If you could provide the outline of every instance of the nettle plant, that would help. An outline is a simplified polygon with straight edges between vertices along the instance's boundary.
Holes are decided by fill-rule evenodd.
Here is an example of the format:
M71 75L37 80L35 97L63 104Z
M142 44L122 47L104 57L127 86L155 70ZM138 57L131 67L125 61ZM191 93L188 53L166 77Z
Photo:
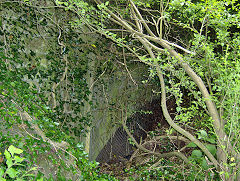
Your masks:
M191 156L195 163L202 162L203 168L207 170L215 171L222 180L231 180L239 178L239 160L240 162L239 128L240 78L240 48L239 23L240 15L237 1L231 1L227 0L221 1L214 0L193 2L188 0L160 1L150 1L138 0L120 1L120 5L114 5L107 1L94 0L94 6L89 6L83 1L56 1L57 5L78 14L80 20L76 21L76 25L84 22L91 29L105 36L115 42L119 46L119 50L125 49L142 63L151 68L151 77L158 77L158 84L161 88L161 105L163 112L165 118L171 127L191 141L190 147L196 147ZM177 115L173 121L167 109L166 100L169 95L174 95L177 107ZM178 151L171 153L170 156L177 156L187 162L186 156ZM169 155L158 154L159 157L169 157ZM190 126L199 132L186 128Z
M10 145L9 148L4 151L4 154L6 161L7 162L3 163L4 158L2 156L2 165L4 165L0 167L0 179L1 181L5 181L11 179L13 179L17 181L30 180L28 179L33 178L36 176L33 174L31 174L32 171L37 170L37 167L34 167L28 170L26 170L23 168L27 165L23 163L25 159L25 158L20 156L21 153L23 153L23 150L17 148L12 145ZM43 179L37 179L39 181ZM0 151L0 155L2 155L2 154Z

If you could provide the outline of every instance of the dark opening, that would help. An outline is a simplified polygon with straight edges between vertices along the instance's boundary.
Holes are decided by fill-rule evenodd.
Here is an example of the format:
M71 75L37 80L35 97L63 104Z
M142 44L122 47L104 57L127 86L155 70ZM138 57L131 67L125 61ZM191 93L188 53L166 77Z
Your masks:
M136 140L136 141L140 142L140 140L144 140L147 136L147 132L149 131L153 131L158 127L168 127L168 124L165 119L162 112L161 105L161 100L159 99L155 99L148 103L146 103L144 107L140 108L138 112L132 116L129 120L132 120L127 123L129 130L133 130L133 135ZM97 157L96 160L101 163L108 162L114 159L115 160L121 160L121 158L128 158L133 152L133 146L129 143L127 134L123 127L119 127L121 128L118 128L113 136L107 143L101 151ZM168 109L170 114L172 118L174 118L174 114L176 110L175 100L171 99L171 100L167 101ZM143 113L146 112L151 112L150 114L148 113Z

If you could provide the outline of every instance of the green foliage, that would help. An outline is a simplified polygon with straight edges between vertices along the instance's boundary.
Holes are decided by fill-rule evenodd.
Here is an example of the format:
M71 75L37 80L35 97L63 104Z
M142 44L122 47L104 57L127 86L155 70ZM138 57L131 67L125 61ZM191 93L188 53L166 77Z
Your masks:
M219 128L230 137L231 143L235 146L234 150L238 153L240 148L238 136L239 130L239 118L240 114L238 110L240 104L239 83L240 38L239 33L239 23L240 16L237 1L226 0L222 1L215 0L203 1L177 0L156 2L135 0L134 3L139 8L139 12L155 36L144 29L142 33L137 23L145 27L141 22L143 21L136 11L136 17L130 17L134 12L130 3L121 1L121 7L118 3L113 9L110 5L102 4L98 5L101 13L105 11L109 8L117 17L119 14L119 19L112 16L117 25L111 26L107 17L99 18L99 24L95 23L91 24L94 29L112 40L121 47L124 47L140 59L141 62L150 65L149 72L149 77L157 81L157 73L154 65L159 65L164 76L166 86L167 94L175 96L177 108L176 107L177 114L175 118L179 125L187 126L191 129L195 131L195 135L205 146L209 150L213 157L216 157L216 150L222 147L218 137L219 130L215 127L204 98L197 85L202 80L210 94L210 99L217 107L221 124L225 124L225 128ZM146 34L152 38L159 37L169 41L173 41L177 44L188 49L189 51L184 50L180 47L177 51L178 55L186 62L201 79L193 81L186 73L185 69L180 64L178 59L170 57L168 53L160 53L156 49L152 52L156 58L150 58L146 48L142 51L142 45L146 46L135 41L141 36L147 39L154 44L151 48L157 45L157 42L140 33ZM196 164L200 164L205 171L208 167L203 150L195 149L190 157ZM109 31L109 29L118 27L120 31L124 27L131 33ZM134 30L125 27L127 22ZM150 19L148 12L143 8L150 8ZM230 155L231 151L224 149L224 152ZM177 49L180 46L172 46ZM108 30L103 30L106 26ZM135 33L135 29L140 32Z
M86 126L91 124L91 120L89 116L84 116L79 113L87 102L89 102L88 97L90 93L84 75L88 69L87 65L88 55L92 53L93 48L81 47L80 44L85 44L89 41L93 41L94 38L90 38L86 39L86 36L80 36L79 33L74 32L69 23L59 17L59 24L55 23L51 18L51 10L43 11L44 17L40 12L35 10L31 5L22 6L15 2L11 3L2 3L2 10L8 11L12 16L5 15L1 17L3 25L6 27L0 29L2 37L8 39L0 46L8 47L8 49L2 49L3 56L13 57L7 61L13 72L17 71L18 77L29 85L27 86L40 96L41 102L54 110L48 112L48 117L57 120L55 124L59 124L68 134L74 134L78 137L84 131ZM65 40L66 47L61 47L58 43L58 37L60 41ZM63 35L59 37L59 27L70 30L65 32L61 29ZM31 1L32 5L38 1ZM36 17L39 18L36 24ZM52 37L47 40L45 37ZM41 1L40 4L35 4L36 6L41 5ZM64 74L67 69L67 75ZM65 60L64 56L68 57ZM11 84L14 85L14 80ZM53 87L57 84L56 88Z
M6 130L6 132L1 132L0 137L0 147L3 148L10 146L8 150L5 153L7 168L3 170L3 174L10 176L12 178L16 178L21 173L18 179L28 177L32 177L38 179L45 176L39 169L37 176L28 174L28 171L32 171L31 167L38 161L40 155L46 153L50 154L48 158L52 164L61 166L56 167L58 172L62 172L62 169L70 171L66 165L67 163L54 156L50 155L52 151L51 145L45 142L41 139L36 139L37 135L26 135L24 138L13 132L15 131L8 131L13 127L16 129L17 124L26 125L24 129L31 130L31 126L36 123L42 129L43 129L47 137L58 142L66 141L71 145L67 152L71 152L78 159L75 163L80 166L78 169L71 166L71 171L75 174L81 172L81 180L85 180L90 178L93 180L115 180L112 177L104 175L100 175L96 169L97 163L89 161L87 155L83 150L83 146L76 146L77 144L74 139L69 136L60 129L58 122L54 121L49 117L45 117L52 114L49 107L45 106L35 91L29 88L29 84L21 80L21 76L20 72L7 70L6 65L4 61L1 61L1 90L0 95L1 101L0 105L1 127L2 130ZM34 116L35 118L32 123L28 120L24 120L18 115L20 111L25 111ZM24 159L29 161L26 167L27 172L22 172L19 167ZM23 151L24 150L25 158L21 158L15 155ZM59 174L56 178L65 180L63 175ZM16 145L21 149L16 149L10 145ZM57 154L63 154L63 151L59 150ZM1 59L6 58L2 53ZM18 168L11 168L17 164Z
M91 117L87 114L82 117L83 108L86 103L92 103L87 99L90 92L84 76L89 67L87 65L89 58L93 53L94 47L89 46L81 47L79 43L84 44L94 44L95 38L88 38L80 35L71 29L71 25L63 21L61 25L56 24L50 17L52 11L36 11L33 7L37 1L30 1L25 5L14 2L1 3L1 11L8 11L1 18L1 23L0 36L1 40L6 38L6 41L0 41L0 117L1 121L0 130L0 151L2 152L9 147L9 150L5 152L6 160L6 167L0 171L8 177L21 178L25 179L26 175L28 180L40 180L44 177L49 180L67 180L65 173L69 173L81 180L117 180L107 175L100 175L96 168L98 164L94 161L90 162L82 146L79 146L75 139L69 135L82 136L87 125L91 125ZM57 143L65 142L69 144L68 150L59 149L45 140L37 133L34 125L37 125L47 138ZM46 159L48 164L43 166L41 170L37 168L35 176L26 173L39 164L43 164ZM60 37L58 26L66 26L68 31L64 32L64 38ZM22 151L25 159L17 156L19 149L12 149L11 145L15 145ZM60 47L58 44L58 38L61 40L65 39L67 47ZM25 111L32 119L27 120L20 114ZM56 103L56 107L52 110L53 100L52 93L55 93ZM68 71L63 80L61 80L67 67ZM64 108L66 103L71 110L67 111ZM72 159L71 154L75 159L69 165L69 160ZM54 83L59 85L55 90L53 87ZM52 39L45 40L47 36L52 37ZM67 54L67 62L63 57ZM50 165L54 170L51 174ZM48 175L42 170L50 172ZM23 170L20 164L25 166ZM38 35L37 31L42 31ZM43 33L46 37L41 37ZM36 24L36 16L38 20Z
M77 27L81 31L87 29L83 25L104 35L115 42L118 46L126 48L146 64L159 65L165 78L167 94L175 96L177 114L175 118L179 125L194 127L196 137L201 141L214 157L216 157L216 150L223 145L217 145L219 139L213 126L213 121L210 116L201 93L196 85L179 65L179 61L164 54L156 51L156 59L149 58L142 46L133 36L123 32L104 30L118 28L119 24L112 26L107 8L111 9L132 24L135 20L131 18L131 6L128 1L120 1L114 9L108 1L96 6L90 6L87 2L78 0L62 1L56 0L55 3L67 11L72 11L78 15L79 19L73 18L65 19L57 16L58 23L49 18L54 12L34 9L36 1L23 1L28 4L4 3L1 8L7 10L9 15L2 16L0 23L2 27L0 34L2 38L0 56L0 76L0 114L6 128L10 128L19 124L26 124L30 129L31 125L28 121L23 121L18 114L20 108L36 118L32 121L41 127L49 138L59 141L68 141L72 147L71 151L79 158L78 164L83 172L82 179L92 178L96 180L107 179L107 176L99 177L97 172L93 171L97 164L88 161L84 152L75 146L75 141L68 135L72 133L78 136L84 131L84 127L89 126L91 122L88 114L83 116L78 114L83 108L86 102L91 103L88 99L89 91L84 76L88 68L88 60L93 58L97 43L84 36L78 36ZM221 1L214 0L204 1L176 0L170 1L163 1L141 0L132 1L144 12L144 8L150 8L151 18L147 12L142 14L143 18L151 22L150 28L155 32L162 28L162 32L157 32L160 38L175 42L195 53L189 54L181 50L177 51L183 60L190 65L203 81L219 111L220 119L226 124L222 131L226 132L234 146L235 151L239 153L239 136L240 74L240 63L239 6L236 0L232 1L227 0ZM15 145L29 153L25 158L35 161L36 150L41 153L51 150L50 144L43 148L44 141L40 140L34 140L29 135L24 141L17 135L3 134L1 140L0 145ZM207 163L203 151L196 147L195 143L190 143L188 147L194 148L189 158L195 166L200 164L200 171L211 169ZM40 45L32 44L33 38L28 42L26 37L33 37L41 29L45 29L43 33L50 36L55 35L54 39L46 41L44 45L51 47L47 50L43 49L44 55L39 54L35 46L40 47ZM144 179L162 178L173 179L168 176L173 174L175 179L182 179L183 175L176 175L167 169L150 171L146 169L140 172ZM220 175L224 174L227 178L236 173L236 162L232 156L227 154L229 158L225 164L229 172L221 171ZM159 85L155 68L151 66L149 70L149 76L153 81L155 85ZM82 47L86 44L88 48L74 48L73 44ZM62 80L66 68L71 70ZM53 92L56 97L57 104L54 105ZM53 89L54 82L58 85L58 89ZM64 113L67 104L71 109ZM81 125L72 129L71 125ZM51 158L53 162L57 162L55 158ZM197 178L189 174L192 179ZM157 22L161 24L154 27ZM36 17L42 17L36 21ZM60 45L64 41L64 46ZM64 58L68 57L68 62Z
M30 173L31 172L37 169L36 167L29 169L28 170L24 169L26 167L26 163L24 163L25 159L24 157L20 157L17 155L19 155L24 151L22 150L17 148L12 145L10 145L8 149L4 151L5 159L6 159L6 163L2 164L3 166L0 167L0 180L3 181L10 180L23 181L27 179L28 181L30 178L34 178L35 175ZM40 179L37 180L40 181Z
M202 169L198 167L189 167L179 166L182 164L177 164L169 160L163 159L162 159L156 167L151 167L151 162L149 165L134 167L125 171L130 175L129 180L134 180L141 181L145 180L149 181L154 180L177 180L175 181L185 180L189 181L196 180L200 180L206 176ZM219 180L216 173L209 173L207 178L211 178L215 180Z

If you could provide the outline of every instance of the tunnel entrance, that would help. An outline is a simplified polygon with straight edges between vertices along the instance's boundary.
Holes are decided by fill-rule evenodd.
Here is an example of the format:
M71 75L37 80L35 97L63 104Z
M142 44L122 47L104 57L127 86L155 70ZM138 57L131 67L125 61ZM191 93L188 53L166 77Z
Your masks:
M138 143L143 140L147 137L147 132L155 130L160 127L164 127L168 128L169 127L163 115L161 105L161 99L155 99L147 103L142 107L138 109L139 111L132 116L127 123L128 129L131 130L134 137ZM125 130L124 130L122 126L116 130L115 134L109 139L107 143L100 152L95 160L102 163L112 162L110 161L114 160L120 160L123 158L128 158L133 152L134 146L129 143L128 139L129 137ZM168 99L167 104L168 110L172 118L174 118L176 111L176 105L174 99Z

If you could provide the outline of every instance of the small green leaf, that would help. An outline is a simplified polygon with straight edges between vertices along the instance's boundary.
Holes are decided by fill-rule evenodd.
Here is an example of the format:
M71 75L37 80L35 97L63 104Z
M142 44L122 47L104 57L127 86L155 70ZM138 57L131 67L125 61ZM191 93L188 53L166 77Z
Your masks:
M0 181L6 181L6 179L2 178L0 178Z
M13 87L15 87L15 83L13 82L12 82L9 84Z
M16 177L19 172L17 171L13 168L9 168L6 172L11 178L16 178Z
M211 137L209 138L208 138L205 140L211 143L214 144L216 143L215 138Z
M189 147L197 147L197 145L195 143L191 142L186 146Z
M8 167L8 168L12 167L13 163L11 158L7 159L6 163Z
M24 151L22 150L17 148L12 145L10 146L9 146L8 150L11 154L13 156L16 152L16 154L20 154Z
M208 144L207 143L206 147L213 156L215 156L217 151L216 147L214 145Z
M202 152L199 150L193 150L192 155L190 156L198 158L202 157Z
M6 150L5 150L4 154L7 160L11 158L11 157L10 153Z
M200 130L198 136L199 136L198 139L202 139L203 137L203 139L208 137L207 132L204 130Z
M16 162L16 163L20 163L26 158L22 158L18 156L15 156L14 159Z
M201 165L205 170L208 169L208 165L206 159L202 158Z
M59 4L60 5L64 3L65 2L63 2L56 0L56 4Z

